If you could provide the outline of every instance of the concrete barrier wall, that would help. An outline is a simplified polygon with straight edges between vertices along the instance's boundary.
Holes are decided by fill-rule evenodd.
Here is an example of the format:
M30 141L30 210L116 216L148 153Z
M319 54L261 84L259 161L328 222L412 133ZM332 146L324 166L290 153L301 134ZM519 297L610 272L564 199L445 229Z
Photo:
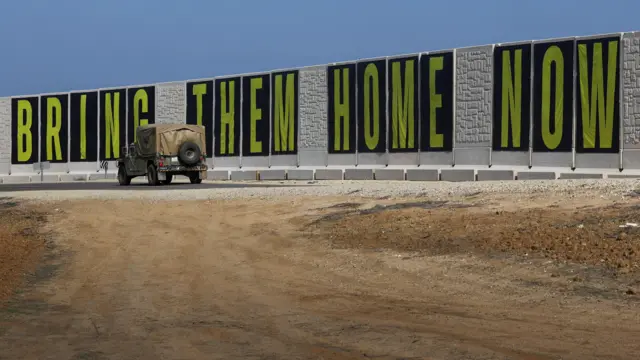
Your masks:
M186 123L206 126L211 179L294 179L481 180L605 177L640 171L640 33L632 32L491 45L411 54L308 67L185 81L49 94L27 95L0 99L0 176L3 182L40 181L38 162L49 161L52 167L44 171L45 181L103 178L106 163L108 178L116 174L115 160L132 140L136 126L147 123Z

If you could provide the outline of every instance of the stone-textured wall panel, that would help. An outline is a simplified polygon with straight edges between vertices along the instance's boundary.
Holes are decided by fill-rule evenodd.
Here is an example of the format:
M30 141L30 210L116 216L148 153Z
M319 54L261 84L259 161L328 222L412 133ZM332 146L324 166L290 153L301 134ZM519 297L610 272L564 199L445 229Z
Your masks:
M300 149L326 149L328 132L327 127L327 108L328 94L327 89L326 66L305 68L300 70L300 99L299 103L300 135Z
M492 101L492 65L493 45L480 47L460 49L456 50L456 112L455 139L456 147L477 146L489 146L491 137Z
M11 98L0 98L0 169L8 169L10 165L11 161Z
M623 58L622 81L622 96L623 108L622 112L623 130L623 143L625 148L640 148L640 32L635 33L627 33L623 35Z
M184 82L173 82L171 83L163 83L157 85L156 116L156 122L160 124L175 123L186 123L186 90Z

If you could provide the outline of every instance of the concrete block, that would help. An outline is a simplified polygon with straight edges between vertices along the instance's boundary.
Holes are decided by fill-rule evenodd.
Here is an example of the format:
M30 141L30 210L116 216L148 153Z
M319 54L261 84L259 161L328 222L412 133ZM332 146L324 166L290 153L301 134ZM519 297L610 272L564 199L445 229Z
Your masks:
M303 169L293 169L287 171L287 175L288 180L313 180L314 178L314 171L310 169L309 170Z
M88 174L63 174L61 175L60 176L60 181L63 182L88 181Z
M514 180L514 175L515 175L513 170L477 170L477 181L493 181L510 180Z
M343 180L343 171L340 169L317 169L315 172L315 179L318 180Z
M406 169L406 179L410 181L439 181L439 171L436 169Z
M517 180L555 180L556 178L556 173L554 172L518 172L517 175Z
M91 180L111 180L116 179L117 175L116 173L107 173L105 178L105 173L103 172L99 173L93 173L89 174L88 179Z
M58 174L44 174L42 177L38 174L31 177L31 182L38 183L50 183L59 182L60 180L60 175Z
M475 181L475 171L472 169L441 169L441 180L444 181L454 182L467 181Z
M207 179L210 180L229 180L229 171L223 170L213 170L211 171L207 171Z
M376 169L374 174L376 180L405 180L405 173L404 169Z
M259 179L262 180L286 180L287 176L286 170L260 170L259 173Z
M231 171L230 175L230 179L234 181L241 180L257 180L257 175L258 177L257 171L253 170L247 170L243 171L237 170L239 171Z
M5 184L10 184L27 183L31 182L31 177L27 175L8 175L10 176L6 176L2 177L2 183Z
M374 178L374 173L373 169L345 169L344 179L347 180L373 180Z
M603 179L604 176L601 172L600 174L596 173L561 173L559 177L559 179Z
M612 179L631 179L640 178L640 174L608 174L607 178Z

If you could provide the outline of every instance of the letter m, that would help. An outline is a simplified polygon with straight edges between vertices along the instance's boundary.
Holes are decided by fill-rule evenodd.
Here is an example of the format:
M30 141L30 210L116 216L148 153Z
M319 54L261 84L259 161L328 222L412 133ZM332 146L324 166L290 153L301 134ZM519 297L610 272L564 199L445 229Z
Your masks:
M283 97L282 75L275 75L275 81L274 98L275 102L274 109L274 143L276 152L287 151L295 151L295 91L295 74L290 73L286 75L286 88Z
M414 60L408 60L404 62L405 66L404 90L402 85L401 66L401 61L394 62L392 66L393 89L392 108L392 128L393 132L392 147L396 149L399 148L405 149L414 147L414 130L415 126L414 111Z

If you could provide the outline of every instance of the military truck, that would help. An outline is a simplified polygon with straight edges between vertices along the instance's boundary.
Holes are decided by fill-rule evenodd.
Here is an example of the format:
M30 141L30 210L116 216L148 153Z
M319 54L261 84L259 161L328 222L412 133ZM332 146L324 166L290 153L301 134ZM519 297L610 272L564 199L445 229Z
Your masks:
M167 124L140 125L136 130L135 141L127 147L123 148L122 156L117 160L118 172L118 181L121 186L128 186L133 178L146 175L149 185L170 184L175 175L187 176L192 184L200 184L207 175L205 130L203 126L195 125Z

